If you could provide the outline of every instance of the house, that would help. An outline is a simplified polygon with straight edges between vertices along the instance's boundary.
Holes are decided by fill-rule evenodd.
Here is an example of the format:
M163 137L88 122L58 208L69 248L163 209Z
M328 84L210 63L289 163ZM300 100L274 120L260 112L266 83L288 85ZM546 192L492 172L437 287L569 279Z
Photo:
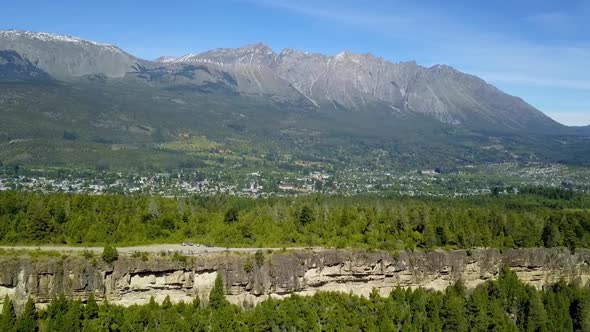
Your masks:
M439 168L434 168L436 169L429 169L420 171L420 174L425 175L439 175L441 173Z
M279 186L278 186L280 190L286 190L284 191L291 190L296 190L296 187L294 185L288 184L279 184Z

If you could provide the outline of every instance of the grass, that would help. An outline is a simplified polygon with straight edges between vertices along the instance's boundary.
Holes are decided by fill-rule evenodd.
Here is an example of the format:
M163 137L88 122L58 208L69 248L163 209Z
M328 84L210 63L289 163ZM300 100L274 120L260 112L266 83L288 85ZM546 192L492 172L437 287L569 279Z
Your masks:
M198 137L193 137L169 142L161 144L160 147L165 150L178 151L191 153L198 152L210 152L211 150L218 149L222 147L220 144L213 142L209 140L203 136Z
M46 257L56 257L71 256L69 253L57 251L43 250L38 249L36 250L26 250L8 249L0 248L0 257L13 257L15 258L24 256L33 258Z

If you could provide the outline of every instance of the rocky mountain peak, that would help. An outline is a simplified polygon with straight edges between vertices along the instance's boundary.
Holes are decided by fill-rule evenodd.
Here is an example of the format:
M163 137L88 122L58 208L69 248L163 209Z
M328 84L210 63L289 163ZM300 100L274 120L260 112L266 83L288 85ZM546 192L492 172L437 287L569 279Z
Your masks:
M53 76L63 79L79 76L100 74L110 77L121 77L131 70L132 66L140 60L124 52L118 46L86 40L75 37L51 33L16 30L0 30L0 50L11 50L20 54L46 72Z
M172 56L162 56L155 59L154 62L164 62L162 63L170 62L174 62L179 58Z
M556 123L520 99L506 94L475 76L465 74L449 66L437 65L427 68L412 62L394 63L367 53L354 53L348 50L332 56L286 48L278 54L262 41L237 48L219 48L197 54L190 54L180 57L159 57L155 62L173 72L177 71L190 81L211 80L206 70L188 75L184 70L195 70L182 65L189 63L199 63L212 64L219 74L215 83L228 82L238 93L261 96L273 95L275 99L295 101L300 107L302 98L319 109L345 109L351 111L363 111L393 109L397 112L421 113L446 123L457 124L477 128L493 126L515 130L547 128L551 130L558 127ZM43 71L57 78L64 78L98 74L110 77L124 77L135 69L137 63L151 65L122 51L118 47L62 35L14 30L0 31L0 50L10 50L15 51ZM25 67L19 66L18 72L22 72Z
M111 44L95 42L71 36L44 32L36 32L20 30L0 30L0 38L5 39L17 40L22 39L27 39L42 42L63 43L82 47L85 46L98 46L110 52L123 52L120 48Z
M271 66L277 61L277 56L269 46L261 42L254 44L250 44L237 48L219 48L197 54L188 54L177 58L173 57L163 57L156 59L157 62L166 63L183 63L198 62L211 63L221 65L258 65Z
M240 48L243 49L259 53L274 54L274 52L269 46L264 43L260 41L261 42L259 42L255 44L246 45Z
M452 67L447 65L441 64L437 64L428 68L429 71L433 72L442 73L446 73L451 74L460 73L459 71Z
M371 54L367 53L364 54L360 53L356 53L346 50L343 51L339 53L334 56L335 59L356 58L374 58Z

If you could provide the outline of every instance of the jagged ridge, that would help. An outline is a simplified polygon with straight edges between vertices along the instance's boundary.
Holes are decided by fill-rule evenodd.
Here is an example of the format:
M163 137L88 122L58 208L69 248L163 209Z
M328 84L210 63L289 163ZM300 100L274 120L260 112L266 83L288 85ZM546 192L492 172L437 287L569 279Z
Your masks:
M414 62L393 63L369 54L357 54L345 51L334 56L330 56L287 49L276 55L267 45L259 43L235 49L218 49L198 54L189 54L178 58L168 57L160 61L164 63L210 63L238 68L246 66L266 67L271 69L275 74L289 83L317 106L321 105L325 108L336 108L340 106L357 111L364 111L376 108L390 109L397 112L415 112L431 116L443 122L453 124L461 124L474 128L487 128L534 131L559 131L562 126L520 99L506 94L475 76L464 74L449 66L439 65L428 68L419 66Z

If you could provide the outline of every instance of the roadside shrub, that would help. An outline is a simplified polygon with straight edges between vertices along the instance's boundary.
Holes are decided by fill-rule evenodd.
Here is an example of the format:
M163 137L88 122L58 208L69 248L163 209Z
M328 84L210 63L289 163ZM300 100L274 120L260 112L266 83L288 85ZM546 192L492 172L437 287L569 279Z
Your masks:
M105 246L103 251L102 256L103 261L109 264L110 264L118 260L119 256L118 252L116 248L109 245Z
M263 252L259 250L255 253L254 258L257 266L260 267L264 264L265 257Z
M245 272L247 273L251 273L253 270L253 264L252 260L248 260L244 265L244 267L243 267Z

